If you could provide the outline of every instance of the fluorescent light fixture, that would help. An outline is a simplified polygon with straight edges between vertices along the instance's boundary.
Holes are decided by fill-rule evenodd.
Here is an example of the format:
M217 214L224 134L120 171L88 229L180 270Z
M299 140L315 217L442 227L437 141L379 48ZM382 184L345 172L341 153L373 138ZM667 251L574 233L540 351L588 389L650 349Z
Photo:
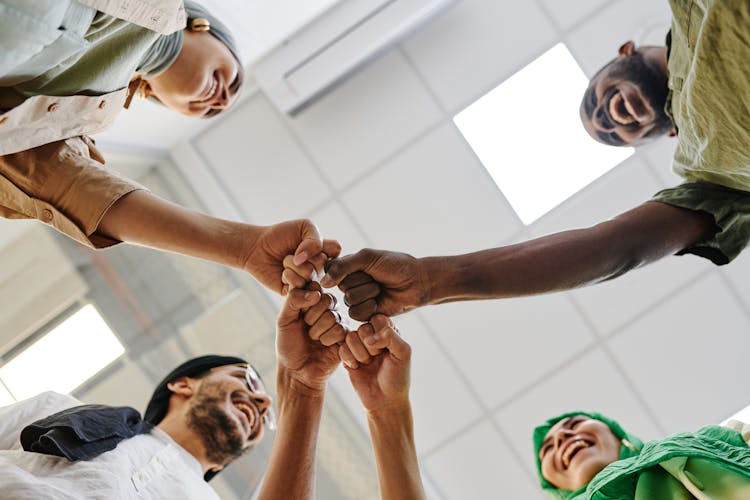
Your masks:
M61 393L69 393L124 353L123 347L93 305L87 304L54 329L11 360L0 369L0 378L15 399L20 400L28 398L49 390Z
M584 130L579 117L579 104L589 81L563 43L557 45L471 105L454 118L455 123L522 221L528 225L630 156L634 149L607 146L594 141Z

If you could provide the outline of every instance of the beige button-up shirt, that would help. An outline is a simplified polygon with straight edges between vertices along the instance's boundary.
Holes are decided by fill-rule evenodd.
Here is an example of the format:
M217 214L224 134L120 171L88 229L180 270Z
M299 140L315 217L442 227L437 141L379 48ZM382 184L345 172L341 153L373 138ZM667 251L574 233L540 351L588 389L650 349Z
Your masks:
M7 218L32 218L37 219L85 245L97 248L109 246L118 242L97 232L99 223L111 206L126 194L144 187L102 167L105 160L87 137L102 131L111 125L126 100L128 89L124 88L101 96L35 96L0 115L0 216ZM165 34L185 28L186 16L182 0L78 0L79 3L158 32Z

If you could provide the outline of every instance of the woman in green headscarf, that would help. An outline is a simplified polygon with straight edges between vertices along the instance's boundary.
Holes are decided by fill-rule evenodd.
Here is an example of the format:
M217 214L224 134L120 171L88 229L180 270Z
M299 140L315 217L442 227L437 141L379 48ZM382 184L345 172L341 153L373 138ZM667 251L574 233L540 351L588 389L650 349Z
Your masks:
M750 448L747 442L750 437L750 430L735 421L730 427L707 426L694 433L680 433L644 444L635 436L627 432L615 421L598 413L584 412L569 412L546 421L534 430L533 438L540 484L554 498L560 500L690 500L738 500L750 498Z

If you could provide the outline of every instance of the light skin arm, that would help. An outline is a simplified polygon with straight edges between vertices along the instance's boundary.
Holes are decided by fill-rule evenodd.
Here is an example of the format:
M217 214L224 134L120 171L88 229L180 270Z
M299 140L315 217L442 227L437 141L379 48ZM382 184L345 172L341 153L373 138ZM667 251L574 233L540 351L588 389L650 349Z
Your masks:
M356 331L349 333L339 349L339 354L347 369L353 386L367 412L369 428L376 460L381 496L385 500L418 500L426 498L421 480L414 438L412 413L409 398L409 384L411 348L398 334L393 324L387 316L375 315L370 322L363 325Z
M295 289L290 291L278 318L276 347L278 360L277 383L278 425L269 463L259 500L314 499L315 473L315 456L320 422L323 406L326 382L339 363L338 347L336 343L344 340L347 330L338 323L340 317L332 311L335 301L329 294L322 294L319 286L312 284L307 289ZM330 339L331 345L326 346L317 340L313 340L310 335L313 330L322 337Z
M97 229L99 233L124 242L201 258L247 271L261 283L275 292L285 294L289 289L282 284L283 258L289 254L309 280L313 268L320 270L327 257L337 256L340 251L338 242L331 240L322 240L314 223L304 219L284 222L271 226L258 226L215 218L172 203L144 190L136 190L122 197L106 212Z
M344 293L352 317L362 321L377 313L395 315L424 305L463 300L488 299L522 296L566 290L615 278L629 271L673 254L712 235L716 230L713 218L705 213L683 209L657 202L648 202L613 219L589 228L562 232L518 244L454 256L415 258L406 254L368 249L332 261L320 284L327 287L338 285Z

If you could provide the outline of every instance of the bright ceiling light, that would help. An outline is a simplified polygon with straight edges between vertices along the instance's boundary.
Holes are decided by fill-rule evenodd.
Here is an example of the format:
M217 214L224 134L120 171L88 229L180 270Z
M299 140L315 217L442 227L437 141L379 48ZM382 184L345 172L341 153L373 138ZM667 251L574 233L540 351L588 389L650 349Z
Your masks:
M124 353L123 347L93 305L88 304L79 310L54 329L11 360L0 369L0 378L16 400L26 399L48 390L64 393L68 393L80 385Z
M634 153L632 148L620 148L603 145L590 138L581 125L579 115L579 104L589 81L563 43L557 45L471 105L454 118L455 123L523 222L528 225Z

